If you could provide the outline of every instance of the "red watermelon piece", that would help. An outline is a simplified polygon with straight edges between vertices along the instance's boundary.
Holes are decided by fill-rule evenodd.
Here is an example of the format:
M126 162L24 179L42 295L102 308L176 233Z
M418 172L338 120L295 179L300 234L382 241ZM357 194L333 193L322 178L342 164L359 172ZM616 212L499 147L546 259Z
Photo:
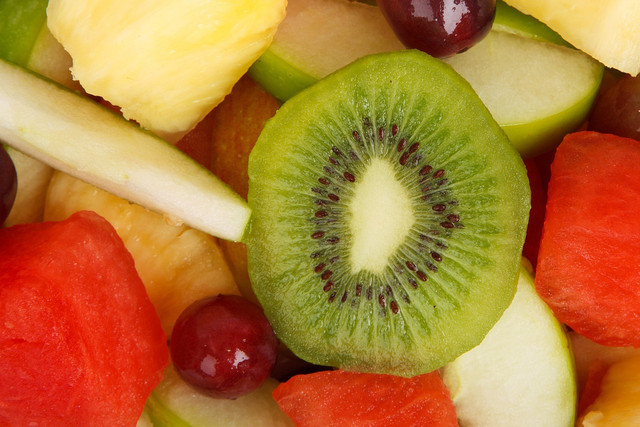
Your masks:
M0 425L13 425L116 426L135 425L142 412L147 397L159 382L168 363L168 349L160 321L135 269L133 260L113 228L106 220L91 212L79 212L65 221L23 225L0 229Z
M551 169L546 215L536 271L536 289L558 318L579 333L603 345L640 347L640 141L594 132L578 132L567 136L558 148Z
M447 389L437 372L406 378L388 375L349 372L340 370L335 370L295 376L275 389L273 395L279 406L293 421L298 427L317 426L410 426L417 425L426 427L431 426L445 427L458 425L454 406Z

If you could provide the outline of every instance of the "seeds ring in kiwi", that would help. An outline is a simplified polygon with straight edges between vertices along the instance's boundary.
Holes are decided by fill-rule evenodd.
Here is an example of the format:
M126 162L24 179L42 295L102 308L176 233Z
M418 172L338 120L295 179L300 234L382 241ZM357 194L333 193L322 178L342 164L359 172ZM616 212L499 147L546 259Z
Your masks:
M467 82L444 63L414 50L368 56L334 73L285 103L265 127L249 159L249 201L254 213L247 240L250 277L255 292L280 339L300 357L312 363L362 371L408 376L433 371L478 344L505 310L514 295L529 209L529 187L522 160Z

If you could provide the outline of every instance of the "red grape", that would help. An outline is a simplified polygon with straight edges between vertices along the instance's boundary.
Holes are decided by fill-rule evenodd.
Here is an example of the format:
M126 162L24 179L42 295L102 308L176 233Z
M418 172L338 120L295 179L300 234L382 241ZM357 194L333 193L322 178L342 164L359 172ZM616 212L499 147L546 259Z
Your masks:
M378 0L378 4L383 14L400 40L406 47L418 49L436 57L447 57L466 50L482 39L490 31L495 15L495 0Z
M242 297L233 295L221 295L197 301L185 309L176 322L171 335L170 348L173 363L180 376L188 383L213 397L234 399L252 391L261 385L270 374L275 364L278 345L278 341L269 323L260 308Z
M13 205L15 199L17 188L17 177L15 168L11 158L0 144L0 226L3 225Z
M595 103L591 114L589 118L589 129L604 133L608 133L640 140L640 78L625 75L603 91Z

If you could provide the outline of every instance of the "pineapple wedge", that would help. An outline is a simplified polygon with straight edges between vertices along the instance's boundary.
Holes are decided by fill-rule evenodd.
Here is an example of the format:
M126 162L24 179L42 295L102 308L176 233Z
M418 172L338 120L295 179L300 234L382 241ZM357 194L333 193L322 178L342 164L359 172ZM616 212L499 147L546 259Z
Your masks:
M614 363L610 366L602 381L600 394L592 404L586 409L584 414L580 419L577 425L586 427L607 426L640 426L640 356L634 356Z
M121 108L125 117L135 120L144 127L168 139L176 140L178 136L189 130L229 93L235 83L267 48L285 14L286 0L212 0L206 1L168 0L50 0L47 10L47 23L52 33L70 54L73 60L72 73L88 93L100 96Z
M640 2L635 0L506 0L504 1L524 13L531 15L547 25L575 47L583 51L607 66L636 76L640 71Z
M134 204L59 171L54 171L45 201L44 220L62 220L78 210L92 210L107 219L114 227L134 259L136 268L159 315L165 333L170 336L174 324L178 316L190 303L201 298L219 294L240 294L236 284L216 239L209 235L183 225L171 224L161 215Z

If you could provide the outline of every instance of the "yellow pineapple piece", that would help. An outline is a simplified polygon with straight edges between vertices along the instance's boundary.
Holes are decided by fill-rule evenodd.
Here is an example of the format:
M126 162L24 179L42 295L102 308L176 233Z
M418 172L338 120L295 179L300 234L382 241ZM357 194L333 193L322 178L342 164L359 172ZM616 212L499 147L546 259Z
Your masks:
M204 297L220 294L240 294L235 282L216 239L207 234L183 225L171 224L169 220L161 215L129 202L59 171L55 171L49 186L44 212L44 220L62 220L78 210L91 210L97 212L112 224L134 259L136 268L159 315L165 333L170 336L174 324L178 316L191 302Z
M609 426L640 426L640 355L616 362L610 366L602 381L600 394L592 404L585 410L585 414L580 419L577 425L586 427Z
M136 120L144 127L170 139L190 129L229 93L235 83L267 48L285 14L286 0L211 0L205 1L175 0L50 0L47 9L48 25L52 33L70 54L73 60L72 73L87 92L100 96L121 107L125 117Z
M640 2L636 0L505 0L505 2L525 13L531 15L557 32L567 41L607 66L636 76L640 71Z

